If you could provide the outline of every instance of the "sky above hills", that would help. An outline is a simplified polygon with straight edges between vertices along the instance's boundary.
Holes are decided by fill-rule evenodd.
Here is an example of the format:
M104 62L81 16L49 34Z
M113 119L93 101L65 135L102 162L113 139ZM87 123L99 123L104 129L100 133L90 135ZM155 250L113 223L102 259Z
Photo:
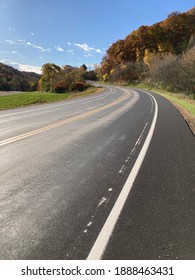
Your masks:
M192 8L195 4L194 0L147 0L91 0L0 0L0 62L11 65L21 70L39 72L42 65L49 62L54 63L60 66L66 65L70 65L78 67L84 63L90 68L95 64L100 63L108 48L111 44L119 39L123 39L134 30L138 28L142 25L151 25L164 19L173 11L184 12Z

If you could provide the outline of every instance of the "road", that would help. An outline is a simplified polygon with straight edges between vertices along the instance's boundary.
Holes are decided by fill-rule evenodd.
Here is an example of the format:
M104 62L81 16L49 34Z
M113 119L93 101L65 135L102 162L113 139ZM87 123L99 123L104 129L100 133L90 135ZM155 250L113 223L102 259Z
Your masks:
M99 94L58 103L33 106L0 112L0 147L1 151L0 176L0 259L191 259L195 259L195 159L195 140L191 131L178 111L165 99L155 94L150 94L145 91L113 86L105 86L105 91Z

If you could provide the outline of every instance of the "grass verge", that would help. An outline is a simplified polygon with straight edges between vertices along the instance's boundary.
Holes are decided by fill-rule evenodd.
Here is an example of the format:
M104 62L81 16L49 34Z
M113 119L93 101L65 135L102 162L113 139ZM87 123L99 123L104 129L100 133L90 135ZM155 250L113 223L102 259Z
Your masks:
M101 92L102 90L103 89L91 86L86 89L87 90L76 92L59 94L55 93L44 93L36 91L37 92L24 92L16 94L5 96L0 96L0 110L12 109L14 108L21 107L29 105L38 104L48 103L52 102L63 101L63 100L75 98Z
M190 98L190 97L183 94L178 94L166 91L161 90L156 88L150 87L144 84L140 84L136 86L134 84L134 87L142 89L144 89L152 91L158 94L159 94L167 99L172 102L172 103L180 112L190 127L192 131L194 134L195 136L195 100Z

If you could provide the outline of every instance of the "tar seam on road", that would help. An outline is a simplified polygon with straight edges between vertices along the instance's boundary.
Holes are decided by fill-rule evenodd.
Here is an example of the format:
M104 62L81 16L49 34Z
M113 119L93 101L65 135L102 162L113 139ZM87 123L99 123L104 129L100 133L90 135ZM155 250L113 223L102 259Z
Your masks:
M128 91L124 90L126 93L126 94L115 101L111 102L111 103L92 110L73 117L68 118L64 120L47 126L31 131L17 136L13 137L0 141L0 146L3 146L13 142L15 142L31 136L38 134L51 129L70 123L74 121L79 120L86 117L94 114L109 108L123 101L128 97L129 93Z
M121 191L106 221L95 242L87 258L87 260L97 260L101 259L106 248L115 226L118 219L124 206L138 173L146 154L152 138L154 131L157 119L158 113L158 106L155 98L149 93L147 93L154 101L155 106L155 110L151 126L146 139L141 150L133 167L128 177L126 182Z

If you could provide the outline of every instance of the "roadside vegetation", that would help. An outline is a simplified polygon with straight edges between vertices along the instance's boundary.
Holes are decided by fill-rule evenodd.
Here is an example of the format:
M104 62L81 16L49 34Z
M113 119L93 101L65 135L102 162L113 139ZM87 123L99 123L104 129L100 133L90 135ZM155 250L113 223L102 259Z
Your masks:
M130 84L133 83L138 84L142 82L154 87L164 90L170 91L174 93L182 93L195 99L195 6L193 9L185 13L174 12L168 16L166 20L155 24L151 26L142 26L130 34L123 40L119 40L111 45L107 51L105 56L102 61L101 66L96 71L97 77L104 81Z
M17 94L6 96L0 96L0 110L12 109L14 108L26 106L28 105L39 104L54 102L61 101L68 99L84 96L89 95L93 93L97 93L101 91L101 89L94 87L90 86L85 89L86 90L80 91L75 91L70 94L71 93L63 93L59 94L53 93L49 93L37 91L33 92L25 92Z
M42 66L42 76L38 84L38 89L43 92L62 93L75 91L82 91L87 88L87 85L85 81L85 73L87 69L86 65L84 64L79 68L73 67L69 65L65 65L64 67L61 67L53 63L47 63Z
M173 12L163 21L150 26L141 26L130 34L123 40L119 40L111 45L108 49L99 66L91 73L89 73L89 79L95 77L103 82L124 85L136 86L152 90L163 95L175 104L182 113L195 132L195 43L195 7L185 13Z
M34 90L38 91L31 91L23 92L11 95L4 96L0 96L0 110L11 109L28 105L46 103L60 101L67 99L74 98L87 95L101 91L101 89L88 85L85 80L85 76L87 68L84 64L79 68L73 67L68 65L61 67L53 63L47 63L42 66L42 75L39 75L39 79ZM19 90L20 92L20 87L14 87L14 81L17 81L16 77L11 76L11 72L18 75L19 70L12 70L12 67L6 66L2 64L1 71L3 69L10 73L10 80L4 79L11 85L12 83L12 90ZM2 83L0 83L2 86L2 90L8 90L8 87L4 87ZM27 75L23 73L18 76ZM28 90L30 89L28 86Z

